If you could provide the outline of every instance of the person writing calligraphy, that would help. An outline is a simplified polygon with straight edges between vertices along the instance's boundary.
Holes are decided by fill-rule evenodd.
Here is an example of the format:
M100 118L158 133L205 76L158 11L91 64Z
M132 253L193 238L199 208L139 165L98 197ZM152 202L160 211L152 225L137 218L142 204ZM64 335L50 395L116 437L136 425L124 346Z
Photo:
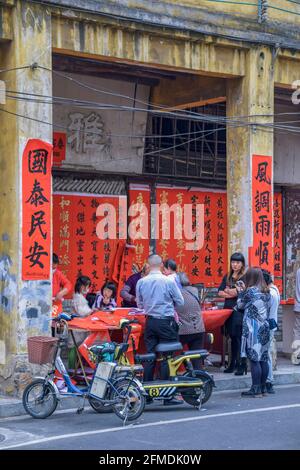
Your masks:
M236 252L230 257L230 269L229 274L225 275L219 287L218 295L225 299L224 306L225 309L233 309L232 313L225 323L224 327L225 335L230 337L231 341L231 358L229 366L224 371L224 373L233 373L237 369L234 375L241 375L247 372L246 362L245 359L241 360L240 357L242 326L243 315L241 311L236 308L238 293L236 288L238 281L243 281L245 273L245 259L242 253Z

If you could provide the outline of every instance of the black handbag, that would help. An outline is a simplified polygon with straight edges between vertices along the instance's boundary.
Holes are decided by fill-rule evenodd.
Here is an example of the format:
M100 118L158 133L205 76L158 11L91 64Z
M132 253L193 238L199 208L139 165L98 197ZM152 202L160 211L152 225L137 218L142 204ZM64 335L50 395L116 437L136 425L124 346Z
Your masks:
M233 328L238 327L242 327L244 314L244 310L239 309L236 305L233 309L232 315L231 315L233 326Z
M278 328L278 326L275 320L272 318L273 319L268 319L269 326L270 330L272 330Z

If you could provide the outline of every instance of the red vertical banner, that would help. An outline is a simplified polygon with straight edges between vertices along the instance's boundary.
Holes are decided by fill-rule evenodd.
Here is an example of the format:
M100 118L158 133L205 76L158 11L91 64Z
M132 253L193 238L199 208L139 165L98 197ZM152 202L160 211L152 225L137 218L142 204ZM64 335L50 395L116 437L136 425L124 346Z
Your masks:
M129 240L130 244L135 246L135 253L133 257L133 264L137 270L141 270L149 255L150 237L150 188L146 185L137 185L131 184L129 190L129 205L128 203L129 211ZM134 239L131 235L136 234Z
M156 252L165 260L168 258L173 258L175 255L175 250L172 249L174 245L169 243L172 241L165 234L167 228L163 219L165 215L167 210L167 206L172 205L171 196L173 191L168 188L156 188L156 202L157 206L161 207L161 213L157 214L156 223ZM174 223L172 224L173 221L170 221L170 230L172 234L173 232ZM160 227L157 227L158 223Z
M274 277L275 283L279 289L281 295L283 291L283 237L283 216L282 197L282 193L274 193Z
M227 197L226 193L220 193L216 195L216 212L217 216L216 247L216 267L215 274L214 278L215 284L219 285L221 282L223 277L227 271L228 246L227 231Z
M118 196L78 195L64 193L54 195L54 214L53 247L60 260L60 267L74 285L78 276L85 275L91 278L92 286L91 290L95 292L101 288L105 281L112 278L118 245L118 222L119 200ZM98 238L97 227L100 222L103 227L103 238ZM110 232L110 222L113 228Z
M253 155L252 160L252 212L253 234L253 245L250 250L249 263L252 266L258 266L273 273L274 260L273 257L273 185L272 162L272 156L267 156Z
M167 188L157 188L156 191L157 214L156 223L156 235L157 239L156 241L157 253L165 260L170 257L176 261L179 271L187 271L187 263L185 249L184 250L185 243L184 239L177 237L181 231L181 227L179 227L179 220L184 203L184 193L180 187L176 189L172 188L171 189Z
M22 164L22 280L42 280L50 278L51 255L51 209L52 205L51 194L51 185L52 145L46 142L35 139L29 139L23 153Z
M111 280L117 284L119 283L120 274L122 261L124 249L125 249L126 242L123 240L119 240L115 254L114 261L112 265L111 276L110 275Z
M213 213L213 195L209 193L204 196L204 252L202 256L204 257L204 278L205 284L209 287L213 286L214 284L213 280L214 276L213 272L214 266L214 262L215 256L213 242L214 236L213 234L216 224L214 220L215 215Z
M120 267L119 280L117 292L117 301L118 305L121 305L122 300L120 296L120 292L126 281L133 273L132 269L134 262L134 261L136 254L136 246L127 244L126 243L123 253Z
M73 260L75 245L74 230L73 230L75 218L73 212L72 198L68 194L59 196L55 194L53 197L53 251L59 256L60 262L60 268L68 278L73 281L72 274L72 269L74 269Z
M157 241L157 251L164 259L173 258L178 266L178 270L187 272L192 283L204 283L208 286L218 285L227 269L227 207L226 193L220 192L208 192L195 189L175 188L162 187L156 189L156 204L165 204L165 209L161 208L161 213L170 211L170 218L165 221L166 227L163 227L163 217L159 218L159 237ZM191 227L191 232L195 233L196 227L200 224L204 225L199 227L203 237L203 243L201 247L194 243L195 247L190 248L193 244L191 239L187 238L187 227ZM197 205L202 206L204 217L197 220ZM178 219L175 224L175 217L176 211L182 218L183 223L181 228ZM178 235L182 228L182 238L178 240L175 236L177 229ZM169 233L169 238L164 236L163 228L168 229L165 234Z
M57 132L53 132L53 166L61 166L62 162L65 160L66 154L66 133Z

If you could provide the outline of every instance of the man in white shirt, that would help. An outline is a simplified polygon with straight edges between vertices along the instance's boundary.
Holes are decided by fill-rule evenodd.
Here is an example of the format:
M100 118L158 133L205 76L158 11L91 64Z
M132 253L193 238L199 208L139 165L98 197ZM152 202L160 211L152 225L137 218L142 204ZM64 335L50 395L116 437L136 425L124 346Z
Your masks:
M269 314L268 318L270 326L270 344L268 352L269 358L268 364L269 366L269 370L267 379L266 384L266 389L267 393L274 394L275 392L273 386L273 356L272 351L275 347L275 340L274 336L277 329L278 315L278 310L280 303L280 295L279 291L277 287L273 282L271 274L267 271L263 269L263 274L265 281L267 285L270 290Z

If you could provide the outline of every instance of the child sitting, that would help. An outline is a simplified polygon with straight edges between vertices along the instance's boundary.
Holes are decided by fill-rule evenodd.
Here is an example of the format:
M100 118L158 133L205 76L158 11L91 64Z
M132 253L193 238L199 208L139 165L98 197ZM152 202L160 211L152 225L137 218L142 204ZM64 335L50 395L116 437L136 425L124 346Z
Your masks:
M88 293L91 285L91 281L89 277L85 276L81 276L77 278L75 286L75 292L73 296L73 302L75 313L82 317L86 317L93 312L93 309L89 307L88 300L87 302L86 296Z
M86 296L88 293L91 285L91 281L89 277L85 276L81 276L76 279L73 297L73 304L74 310L77 315L81 317L86 317L95 311L95 309L89 307L88 300L87 302ZM68 347L72 349L69 352L69 367L74 368L74 362L76 357L76 353L73 340L71 335L69 332ZM83 330L84 331L74 331L73 334L78 347L86 338L90 334Z
M109 281L104 284L99 292L97 292L96 298L94 304L93 303L93 308L97 310L106 309L112 309L116 307L117 306L116 301L116 287L114 283L110 281Z

